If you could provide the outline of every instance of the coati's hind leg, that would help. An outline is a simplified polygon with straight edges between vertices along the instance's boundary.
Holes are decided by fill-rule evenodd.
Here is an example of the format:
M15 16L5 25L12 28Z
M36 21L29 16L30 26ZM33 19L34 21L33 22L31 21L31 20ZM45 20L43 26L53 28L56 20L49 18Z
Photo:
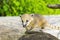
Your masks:
M42 24L41 25L41 30L39 30L43 32L43 31L45 23L44 23Z
M39 32L43 32L44 27L42 27L39 31Z

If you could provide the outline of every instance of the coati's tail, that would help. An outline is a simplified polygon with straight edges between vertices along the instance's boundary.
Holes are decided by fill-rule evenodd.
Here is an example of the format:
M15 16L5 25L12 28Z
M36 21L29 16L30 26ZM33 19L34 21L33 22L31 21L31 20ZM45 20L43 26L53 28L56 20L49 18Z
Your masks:
M47 29L51 29L60 30L60 27L58 26L56 26L49 24L45 27L47 27Z

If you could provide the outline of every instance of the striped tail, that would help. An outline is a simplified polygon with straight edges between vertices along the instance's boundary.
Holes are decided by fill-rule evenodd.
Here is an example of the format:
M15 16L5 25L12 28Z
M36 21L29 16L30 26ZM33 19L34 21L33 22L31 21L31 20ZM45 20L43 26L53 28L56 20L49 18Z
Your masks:
M60 30L60 27L59 26L55 26L50 24L47 24L46 28L49 29L51 29Z

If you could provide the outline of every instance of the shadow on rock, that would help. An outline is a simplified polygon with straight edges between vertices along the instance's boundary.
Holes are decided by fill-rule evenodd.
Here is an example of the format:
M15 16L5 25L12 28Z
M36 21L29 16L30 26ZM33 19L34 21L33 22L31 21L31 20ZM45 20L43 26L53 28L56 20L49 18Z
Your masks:
M17 40L59 40L57 38L47 33L41 32L29 32L31 33L26 33L26 35L24 35L20 38Z

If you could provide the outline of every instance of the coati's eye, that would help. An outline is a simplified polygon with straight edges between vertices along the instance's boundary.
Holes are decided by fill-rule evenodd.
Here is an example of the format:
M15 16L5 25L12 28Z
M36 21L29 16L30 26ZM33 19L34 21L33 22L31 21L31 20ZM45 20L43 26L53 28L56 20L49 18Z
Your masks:
M25 21L28 22L28 20Z
M21 17L21 16L20 15L20 17Z
M23 23L23 20L22 21Z

